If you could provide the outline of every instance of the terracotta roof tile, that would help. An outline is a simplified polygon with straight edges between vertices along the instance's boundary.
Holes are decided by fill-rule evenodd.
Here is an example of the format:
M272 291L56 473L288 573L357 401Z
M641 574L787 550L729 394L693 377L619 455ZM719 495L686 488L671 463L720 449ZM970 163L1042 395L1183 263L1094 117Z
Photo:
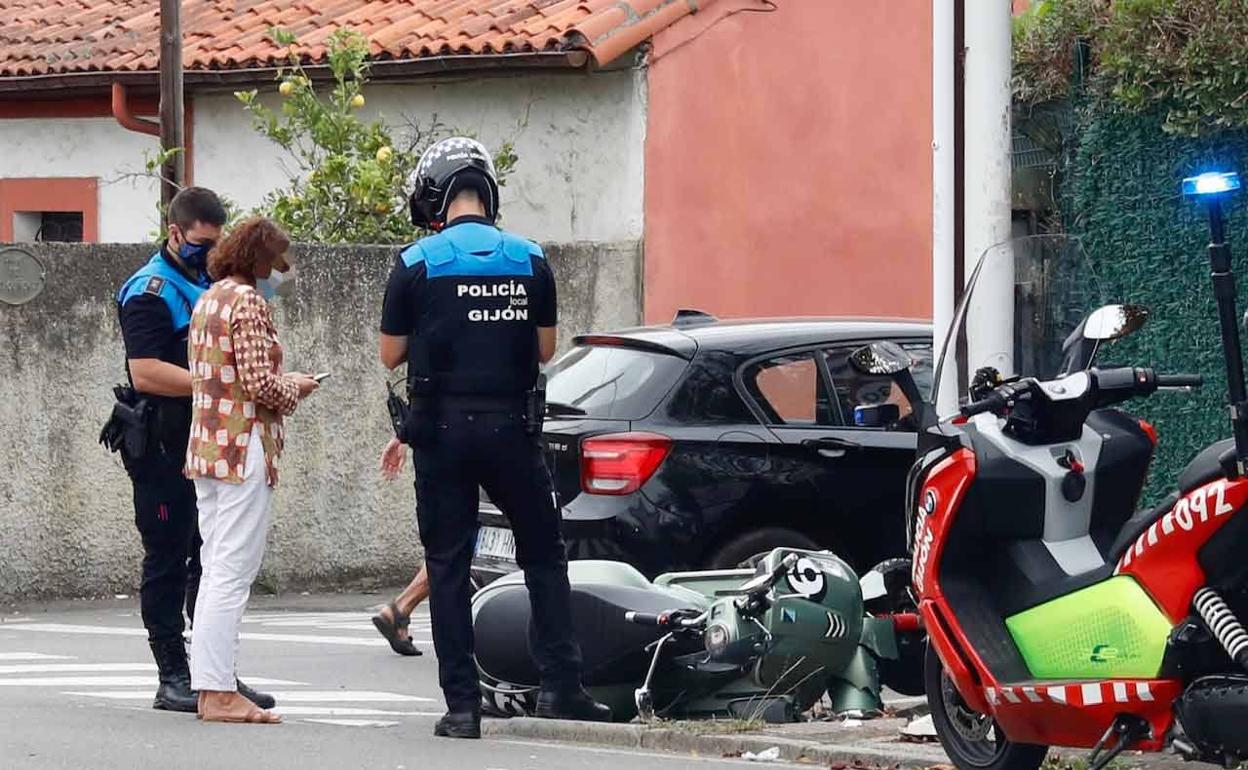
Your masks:
M267 34L273 26L290 30L299 38L298 54L306 61L319 61L325 54L325 41L337 28L354 28L369 38L371 54L378 59L414 59L441 55L584 50L604 65L669 25L718 0L317 0L197 0L183 5L184 65L188 70L276 66L287 62L288 52L271 41ZM0 0L0 17L7 20L0 30L0 77L94 71L151 71L158 66L159 13L157 0Z

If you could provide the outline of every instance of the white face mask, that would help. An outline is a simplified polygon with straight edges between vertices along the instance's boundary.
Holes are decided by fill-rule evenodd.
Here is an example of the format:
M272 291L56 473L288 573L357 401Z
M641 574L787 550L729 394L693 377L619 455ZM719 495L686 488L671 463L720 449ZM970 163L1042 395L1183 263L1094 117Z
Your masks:
M273 269L268 278L259 278L256 283L257 289L267 301L272 301L279 293L283 296L289 295L294 278L294 269L292 265L285 273Z

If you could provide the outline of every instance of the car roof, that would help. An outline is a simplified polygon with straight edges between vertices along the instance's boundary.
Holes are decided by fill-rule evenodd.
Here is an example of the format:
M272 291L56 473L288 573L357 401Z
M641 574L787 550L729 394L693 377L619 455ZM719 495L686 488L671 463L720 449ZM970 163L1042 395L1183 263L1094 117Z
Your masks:
M782 348L829 343L887 338L913 338L932 339L932 324L926 320L895 318L831 317L797 317L719 320L709 316L702 315L678 320L675 324L635 327L606 334L578 336L577 344L636 343L641 347L663 348L688 358L697 350L721 350L744 354L759 353Z

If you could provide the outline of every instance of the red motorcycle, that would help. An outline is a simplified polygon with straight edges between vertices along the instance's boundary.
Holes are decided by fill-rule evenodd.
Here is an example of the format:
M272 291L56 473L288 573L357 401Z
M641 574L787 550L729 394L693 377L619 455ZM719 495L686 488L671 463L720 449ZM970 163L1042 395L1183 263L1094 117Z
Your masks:
M1223 231L1221 200L1239 184L1235 175L1205 175L1185 181L1188 192L1205 196L1213 235L1209 251L1229 383L1234 437L1203 450L1178 478L1175 492L1152 510L1134 511L1157 440L1153 427L1114 406L1165 389L1187 389L1200 384L1200 376L1160 374L1149 368L1091 366L1108 342L1138 330L1148 316L1141 307L1117 305L1098 308L1065 342L1063 356L1032 356L1029 364L1060 363L1060 377L1001 377L989 369L978 372L958 416L941 420L930 404L922 408L919 459L911 471L908 490L914 594L929 639L925 675L927 696L941 743L958 769L1035 770L1051 746L1091 748L1090 770L1100 770L1124 750L1174 751L1186 758L1233 766L1248 759L1248 634L1240 620L1248 615L1248 417L1229 251ZM861 370L893 375L914 404L921 401L903 352L885 344L859 350L854 362ZM979 274L1012 255L1005 249L985 255L972 278L934 377L939 387L945 358L957 346ZM879 420L868 408L858 418L863 425ZM1026 291L1015 290L1016 301L1026 306ZM1015 344L1027 342L1029 332L1018 332Z

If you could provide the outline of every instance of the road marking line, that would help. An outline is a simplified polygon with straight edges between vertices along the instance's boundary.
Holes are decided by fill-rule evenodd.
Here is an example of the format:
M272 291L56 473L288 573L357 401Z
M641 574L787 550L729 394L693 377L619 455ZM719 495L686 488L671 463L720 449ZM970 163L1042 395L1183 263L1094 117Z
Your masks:
M399 725L401 722L393 721L377 720L355 719L313 719L298 720L302 722L322 724L337 726L362 727L390 727Z
M0 665L0 675L13 674L44 673L138 672L156 671L157 667L151 663L55 663L51 664L34 664Z
M371 638L330 635L304 635L243 632L239 635L242 640L293 643L303 643L373 647L388 647L388 643L385 639L375 636ZM14 627L14 630L57 633L64 634L135 636L147 636L147 630L140 628L132 628L50 623L39 623ZM414 643L421 645L430 645L433 643L415 638Z
M0 687L90 687L94 686L107 687L129 687L154 686L159 682L155 676L93 676L71 677L55 676L53 677L25 677L0 679ZM247 681L254 685L270 685L297 686L303 683L286 680L248 677Z
M75 656L69 656L53 655L30 652L0 652L0 661L19 660L73 660Z
M284 716L345 716L350 717L361 716L402 716L439 717L443 716L442 712L403 711L383 709L325 706L284 706L279 703L272 711Z
M436 703L437 699L387 692L359 691L295 691L281 692L271 691L270 693L280 704L291 703L402 703ZM67 695L85 696L116 700L149 700L152 696L151 691L112 690L110 691L72 691L63 693ZM248 681L253 681L249 676Z

